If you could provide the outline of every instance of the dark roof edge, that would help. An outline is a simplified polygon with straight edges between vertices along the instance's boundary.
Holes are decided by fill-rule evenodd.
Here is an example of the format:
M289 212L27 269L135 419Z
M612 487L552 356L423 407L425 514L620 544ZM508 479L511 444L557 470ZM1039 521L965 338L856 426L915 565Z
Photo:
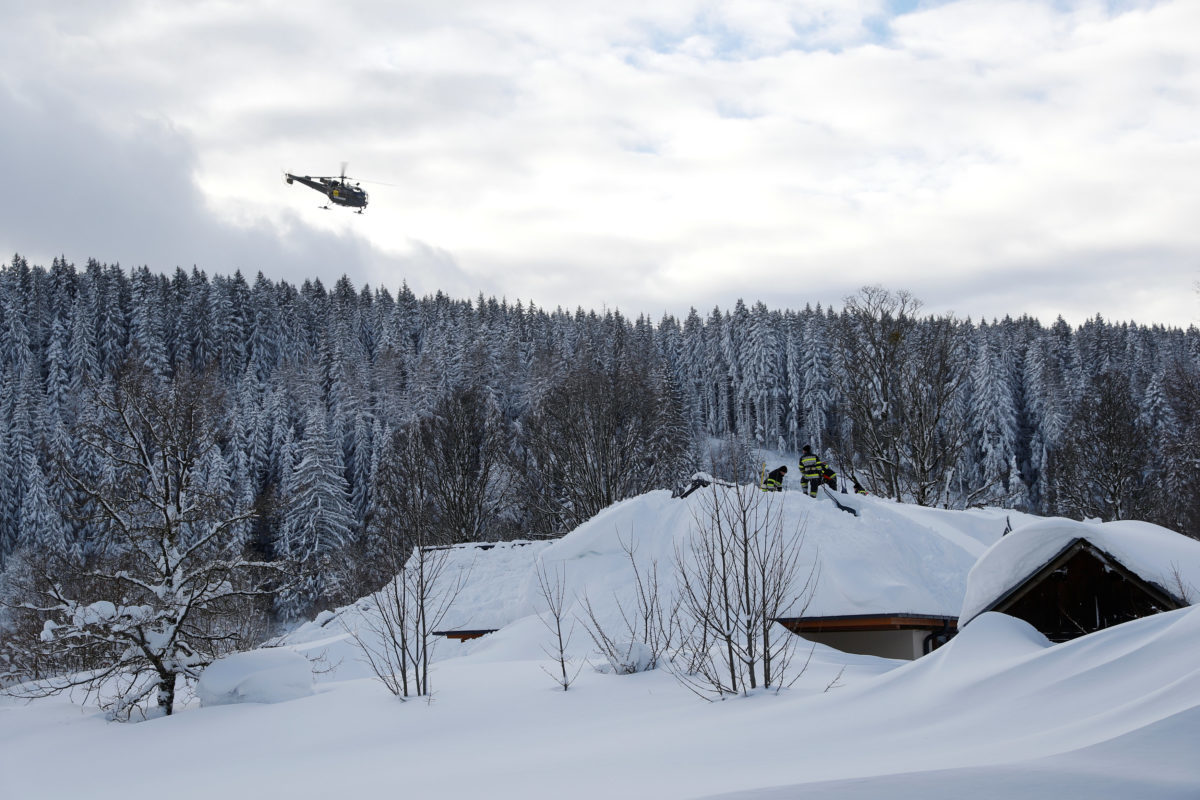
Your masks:
M850 614L815 616L785 617L778 617L773 619L780 622L791 621L802 622L817 622L841 620L869 619L883 617L919 618L942 622L947 621L958 621L956 616L939 615L935 614L906 612L880 612L878 613Z

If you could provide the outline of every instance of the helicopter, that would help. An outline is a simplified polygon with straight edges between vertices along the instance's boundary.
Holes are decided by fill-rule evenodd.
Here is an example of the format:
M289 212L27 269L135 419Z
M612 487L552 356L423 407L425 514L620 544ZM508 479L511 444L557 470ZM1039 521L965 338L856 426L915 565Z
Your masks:
M334 204L357 209L356 213L362 214L368 202L367 192L361 188L358 182L351 184L345 173L346 163L343 162L340 176L301 176L284 172L284 179L287 184L298 182L323 194ZM330 208L327 204L321 208Z

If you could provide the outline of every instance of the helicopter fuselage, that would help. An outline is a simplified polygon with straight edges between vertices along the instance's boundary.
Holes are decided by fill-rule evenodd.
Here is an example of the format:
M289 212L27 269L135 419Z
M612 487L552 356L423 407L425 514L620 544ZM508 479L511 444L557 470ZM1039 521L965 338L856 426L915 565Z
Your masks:
M366 207L368 196L365 190L341 178L300 176L286 173L286 183L298 182L323 194L334 204L348 207L361 209Z

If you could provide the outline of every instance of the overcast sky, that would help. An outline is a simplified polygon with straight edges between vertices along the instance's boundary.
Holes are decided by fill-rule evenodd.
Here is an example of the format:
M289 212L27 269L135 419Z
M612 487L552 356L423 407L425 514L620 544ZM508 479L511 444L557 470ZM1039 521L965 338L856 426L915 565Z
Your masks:
M835 304L867 283L909 290L931 311L980 319L1028 313L1049 324L1060 314L1075 325L1089 317L1186 326L1200 319L1200 2L1004 2L606 0L603 4L569 0L108 2L0 0L0 251L46 265L55 254L171 273L177 266L299 282L349 275L355 284L495 297L659 316L761 299L774 308ZM371 195L366 214L320 209L320 194L282 181L282 171L337 175L343 160Z

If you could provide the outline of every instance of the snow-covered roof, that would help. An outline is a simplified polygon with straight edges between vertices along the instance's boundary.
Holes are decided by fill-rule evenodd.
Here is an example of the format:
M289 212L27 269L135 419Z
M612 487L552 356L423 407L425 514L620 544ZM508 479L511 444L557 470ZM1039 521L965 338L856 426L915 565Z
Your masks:
M438 556L446 560L432 590L430 608L440 608L442 595L457 586L457 593L444 614L434 623L437 631L472 630L495 630L536 612L530 604L535 595L528 583L536 580L535 564L539 554L550 545L550 541L519 540L506 542L461 544L436 549ZM302 624L274 642L313 649L327 646L346 637L348 631L363 629L362 618L377 615L375 595L368 595L352 604L335 610L322 612L314 619Z
M799 580L804 580L814 565L820 574L807 606L782 615L791 617L912 616L958 617L961 626L1038 570L1079 537L1118 559L1129 571L1178 595L1177 573L1191 602L1200 596L1200 543L1147 522L1082 523L1064 519L1045 519L1004 509L941 510L903 504L872 496L838 495L838 501L857 510L857 516L841 511L825 497L811 498L802 492L786 491L769 498L782 511L784 532L802 538ZM709 493L737 491L716 485L679 500L666 491L652 492L614 504L561 539L460 545L447 549L442 587L462 583L438 630L492 630L547 611L538 583L538 571L563 577L567 619L586 619L586 601L604 624L621 629L624 615L635 608L635 580L626 547L632 547L643 574L657 562L659 590L665 596L676 595L675 554L686 552ZM320 618L289 637L292 642L319 640L342 628ZM369 599L330 617L367 612Z
M441 587L458 586L458 592L444 617L438 623L438 630L494 630L535 612L529 601L532 595L528 582L536 579L533 567L539 554L552 543L546 540L538 541L522 540L505 542L460 544L438 551L439 557L445 559L439 583Z
M1184 594L1180 599L1190 603L1200 597L1200 542L1151 523L1138 521L1084 522L1060 518L1039 520L1019 527L989 548L969 572L965 596L959 615L962 626L991 606L1008 592L1026 581L1077 539L1083 540L1114 557L1134 574L1165 589L1174 595Z
M816 566L820 575L807 608L797 608L787 616L916 615L955 617L961 605L968 571L987 547L1000 538L1010 515L1017 521L1025 517L999 508L952 512L909 506L874 497L838 495L839 501L858 510L858 517L841 511L825 498L814 499L801 492L784 492L771 498L782 511L784 532L802 538L800 581ZM696 514L702 514L705 492L736 490L715 486L680 500L661 490L616 503L558 541L475 552L468 545L452 551L449 570L461 570L468 578L439 629L494 629L546 607L537 584L537 567L564 574L570 614L581 617L584 597L602 618L619 621L621 608L633 608L633 574L625 546L632 546L641 570L657 561L660 589L669 594L675 591L674 565L677 551L683 552L696 529Z

